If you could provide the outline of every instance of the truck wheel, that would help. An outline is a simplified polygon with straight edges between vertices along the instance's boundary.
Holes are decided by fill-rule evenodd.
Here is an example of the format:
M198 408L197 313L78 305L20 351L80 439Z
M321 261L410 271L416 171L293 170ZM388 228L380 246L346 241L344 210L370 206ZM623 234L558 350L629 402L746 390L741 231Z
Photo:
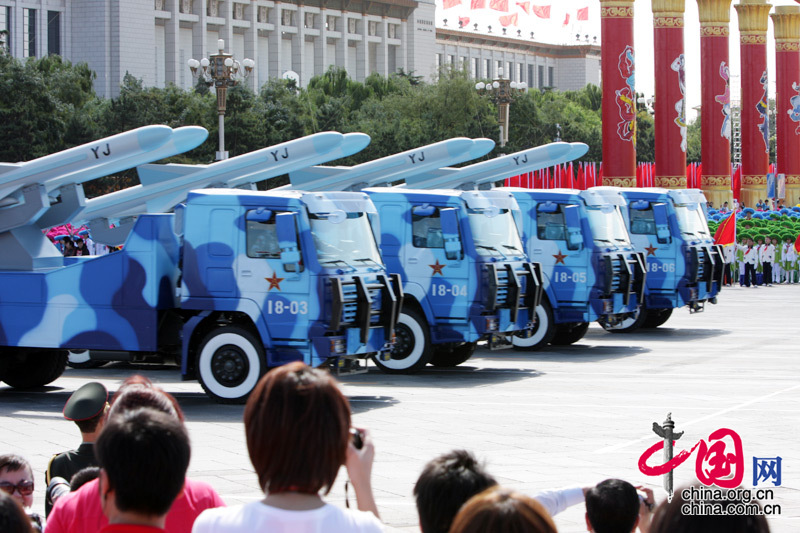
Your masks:
M640 307L636 316L627 318L616 324L612 325L602 319L597 322L607 331L613 333L628 333L639 329L645 321L650 311L642 307Z
M201 343L197 353L196 367L199 381L206 393L218 403L244 403L264 372L265 360L263 347L250 332L240 327L232 326L224 326L216 329L207 334Z
M0 375L0 380L12 387L23 389L40 387L48 384L57 379L65 371L67 360L67 350L44 350L39 352L33 352L23 355L20 360L9 361Z
M555 330L555 334L551 342L552 345L563 346L573 344L584 337L589 327L589 322L577 322L575 323L556 324Z
M670 317L673 311L672 307L667 309L649 310L648 314L643 323L642 327L647 328L656 328L664 324Z
M67 365L72 368L79 369L90 369L97 368L104 365L105 361L95 361L90 359L90 350L68 350L68 356Z
M433 352L429 339L428 322L416 311L408 309L401 312L395 331L396 341L390 355L390 360L382 361L376 357L372 357L375 363L383 372L392 373L406 374L418 372L428 364L431 360Z
M476 348L476 343L463 343L453 348L435 348L431 361L431 365L438 367L453 367L461 364L471 358Z
M543 298L540 305L536 309L536 323L532 331L514 335L512 339L515 350L533 351L539 350L551 342L555 333L555 328L552 309L548 301Z

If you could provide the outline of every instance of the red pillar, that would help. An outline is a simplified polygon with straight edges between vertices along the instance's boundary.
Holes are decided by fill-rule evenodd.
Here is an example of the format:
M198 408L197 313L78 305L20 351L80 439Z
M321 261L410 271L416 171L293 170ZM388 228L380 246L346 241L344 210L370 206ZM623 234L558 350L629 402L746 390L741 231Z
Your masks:
M787 204L794 205L799 201L800 189L800 44L800 7L794 6L775 7L775 13L771 15L774 25L776 44L776 90L777 142L777 172L786 174L786 194Z
M769 19L769 12L772 6L764 0L741 0L735 7L738 17L740 35L741 65L741 142L742 164L742 188L740 201L751 207L766 196L766 176L769 164L769 106L766 37Z
M655 186L670 188L686 188L686 166L687 132L685 100L684 18L685 0L652 0L652 9L654 18L655 86Z
M636 100L634 76L635 71L633 25L633 8L634 0L601 0L601 24L602 46L601 57L602 79L602 126L603 184L617 186L636 186Z
M702 92L701 103L702 107L701 126L701 153L702 167L701 186L707 198L716 208L726 201L732 206L730 138L732 130L731 117L731 101L729 53L728 49L731 0L697 0L701 27L701 84Z

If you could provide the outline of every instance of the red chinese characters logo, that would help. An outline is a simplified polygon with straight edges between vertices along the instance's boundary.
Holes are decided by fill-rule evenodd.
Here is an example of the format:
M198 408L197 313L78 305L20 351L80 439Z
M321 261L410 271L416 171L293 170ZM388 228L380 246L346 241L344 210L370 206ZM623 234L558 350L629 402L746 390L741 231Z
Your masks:
M664 449L666 440L657 443L650 447L641 455L638 465L641 472L649 476L658 476L668 474L688 459L696 449L698 453L696 457L695 470L698 480L706 486L715 485L721 488L731 489L739 487L744 477L744 457L741 437L733 430L725 428L720 428L710 434L707 440L700 440L689 450L683 450L673 457L671 453L665 454L665 457L671 457L664 464L653 466L648 465L648 461L655 453ZM674 445L675 441L669 440L670 445ZM732 444L732 451L727 447Z

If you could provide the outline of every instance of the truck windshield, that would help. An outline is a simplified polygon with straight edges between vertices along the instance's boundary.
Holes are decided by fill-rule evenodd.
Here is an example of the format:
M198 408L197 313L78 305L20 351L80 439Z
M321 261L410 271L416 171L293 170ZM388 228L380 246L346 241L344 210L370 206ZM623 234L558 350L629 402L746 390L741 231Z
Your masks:
M590 225L595 243L607 246L610 244L617 245L630 245L630 239L623 217L617 205L608 205L606 206L587 206L587 212L589 224Z
M317 252L318 259L321 264L343 262L354 267L358 263L383 265L373 234L368 217L362 212L347 213L346 218L338 219L322 215L310 214L311 231Z
M684 235L700 239L710 238L710 234L706 220L703 214L702 210L698 204L687 204L679 205L675 204L676 216L681 233Z
M481 210L468 209L468 217L477 253L483 256L493 256L523 255L523 250L517 227L509 209L501 209L497 215L491 217L485 212Z

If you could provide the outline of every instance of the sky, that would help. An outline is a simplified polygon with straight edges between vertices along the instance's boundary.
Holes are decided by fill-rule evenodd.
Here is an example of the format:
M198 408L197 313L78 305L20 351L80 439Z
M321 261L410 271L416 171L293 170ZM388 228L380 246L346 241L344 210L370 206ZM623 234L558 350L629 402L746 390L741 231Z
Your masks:
M468 31L474 31L474 24L478 22L478 33L488 33L488 26L492 25L491 34L501 34L500 16L517 14L516 25L508 25L508 36L516 36L518 29L522 31L522 36L529 38L532 30L535 41L559 44L576 44L576 34L581 34L581 41L588 33L590 42L596 37L601 44L600 23L600 0L507 0L509 12L505 13L490 9L490 3L504 0L485 0L486 9L471 9L471 0L440 0L436 0L436 26L458 29L458 18L469 17ZM650 0L636 0L634 4L634 43L636 58L636 90L649 98L654 92L653 26ZM700 71L700 26L696 0L685 0L684 42L685 50L688 118L692 120L697 113L692 109L701 104ZM731 5L730 62L732 78L731 83L733 101L739 100L740 86L739 34L737 15L733 6L739 0L732 0ZM769 93L772 98L775 93L774 72L775 62L774 37L770 21L767 39L768 51ZM532 6L544 6L550 5L550 19L542 19L533 14ZM577 21L577 10L588 6L588 21ZM772 0L772 6L797 5L793 0ZM530 14L526 14L521 4L527 4ZM455 5L445 9L444 2ZM569 24L562 25L569 14Z

